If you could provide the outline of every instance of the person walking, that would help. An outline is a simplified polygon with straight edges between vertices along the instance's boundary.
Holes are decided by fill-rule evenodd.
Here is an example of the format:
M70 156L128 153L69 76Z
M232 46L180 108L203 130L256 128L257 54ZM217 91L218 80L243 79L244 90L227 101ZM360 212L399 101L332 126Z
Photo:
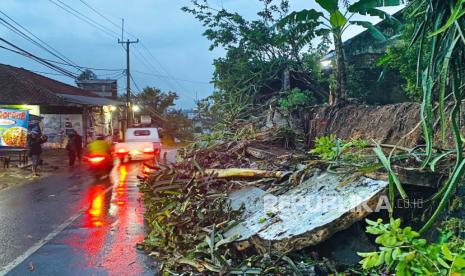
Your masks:
M75 145L76 153L76 157L80 165L81 162L82 156L83 145L82 144L82 136L78 134L79 133L75 130L73 130L74 137L73 135L74 140L73 142Z
M67 152L68 150L69 166L72 167L73 167L75 163L78 152L76 140L75 131L73 130L70 135L69 134L68 141L66 147Z
M29 157L31 158L32 164L32 176L34 177L38 177L37 169L40 163L40 157L42 153L42 144L46 142L47 140L47 136L43 135L42 136L36 131L31 131L28 143L29 153Z

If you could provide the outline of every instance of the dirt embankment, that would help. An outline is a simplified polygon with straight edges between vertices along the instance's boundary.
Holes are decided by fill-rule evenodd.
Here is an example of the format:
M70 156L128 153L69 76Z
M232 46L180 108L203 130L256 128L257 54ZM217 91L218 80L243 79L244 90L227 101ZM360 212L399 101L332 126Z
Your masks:
M417 126L420 121L420 105L417 103L402 103L382 106L356 105L347 105L340 107L321 106L312 108L308 113L305 119L305 126L309 144L311 146L316 137L332 134L341 139L362 138L368 140L374 140L379 143L390 144L396 144L401 139L399 146L411 147L423 143L422 132L421 125L412 131Z

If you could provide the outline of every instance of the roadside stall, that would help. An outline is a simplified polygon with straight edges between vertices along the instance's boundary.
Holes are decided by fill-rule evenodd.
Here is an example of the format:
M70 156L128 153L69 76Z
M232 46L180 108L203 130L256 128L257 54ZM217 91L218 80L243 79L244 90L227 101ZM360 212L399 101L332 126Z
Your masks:
M13 158L17 160L20 166L27 164L28 160L27 138L28 134L29 110L11 109L0 108L0 158L3 163L3 167L8 167Z

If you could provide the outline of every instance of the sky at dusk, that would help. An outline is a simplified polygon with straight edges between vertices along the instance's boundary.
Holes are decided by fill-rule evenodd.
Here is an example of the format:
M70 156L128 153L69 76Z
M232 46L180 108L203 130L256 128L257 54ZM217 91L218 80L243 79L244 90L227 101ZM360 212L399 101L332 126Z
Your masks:
M204 28L192 15L181 12L181 7L191 4L189 0L87 0L83 1L77 0L1 0L0 11L10 17L79 66L101 69L109 69L113 71L95 71L100 78L119 78L119 89L121 94L126 88L125 77L121 74L126 65L125 51L117 41L121 34L121 19L125 18L125 29L141 42L131 46L131 65L132 75L136 84L132 84L132 92L147 86L159 87L164 91L175 91L181 96L177 103L177 108L192 108L196 98L201 99L212 93L213 87L210 82L213 71L212 60L225 54L222 49L208 51L209 41L202 36ZM52 70L25 57L0 49L0 62L38 72L49 72L47 76L74 85L74 80L69 77L58 75ZM258 0L210 0L210 3L218 8L222 6L229 10L238 12L251 20L260 8ZM1 37L40 57L57 60L51 55L0 24L0 37ZM62 5L59 1L86 16L93 24L98 23L103 31L79 19L63 10L54 3ZM310 0L290 0L291 10L298 10L306 8L318 8L317 4ZM352 26L345 35L346 40L362 30ZM377 22L378 18L367 18L373 22ZM68 67L74 74L79 71ZM84 3L88 4L100 14L98 14ZM6 16L0 13L0 19ZM390 13L396 9L389 9ZM0 41L0 46L4 46Z

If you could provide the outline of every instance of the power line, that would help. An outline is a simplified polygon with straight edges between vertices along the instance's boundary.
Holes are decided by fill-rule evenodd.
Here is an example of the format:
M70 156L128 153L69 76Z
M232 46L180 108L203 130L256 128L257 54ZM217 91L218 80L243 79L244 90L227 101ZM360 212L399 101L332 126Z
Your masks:
M151 52L145 45L142 41L141 44L141 45L152 58L160 67L170 78L174 80L181 89L187 90L184 86L175 80L175 79L170 73L162 64Z
M118 72L119 72L125 69L102 68L98 68L82 66L75 66L81 69L86 69L98 71ZM50 62L62 65L69 66L68 64L53 60L48 59L44 59Z
M110 74L116 77L120 76L123 69L94 68L90 67L80 66L68 58L63 54L41 39L25 27L2 11L0 9L0 13L17 25L20 29L19 29L4 19L0 17L0 24L6 27L18 35L29 41L52 55L62 61L62 62L44 58L40 58L46 61L52 63L73 67L79 71L83 71L83 69L89 69L99 71L104 71L117 72L116 75L114 73ZM22 53L16 51L17 54L21 54L25 56L29 56ZM32 39L33 36L37 40ZM32 37L28 36L29 33Z
M33 60L55 71L62 73L67 76L72 78L74 79L77 77L73 73L62 68L54 65L45 61L41 58L30 53L23 49L22 49L15 45L1 38L0 37L0 41L4 41L7 44L14 47L15 48L19 50L15 50L4 46L0 46L0 48L7 50L20 55L24 56Z
M97 9L87 2L83 0L78 0L90 9L95 13L101 17L112 25L119 29L121 28L121 26L110 19ZM138 37L123 29L122 31L127 34L131 36L132 36L133 39L138 39Z
M96 25L108 32L118 36L119 34L116 32L103 25L89 17L83 14L77 10L60 0L54 0L59 2L63 5L69 9L73 11L82 17L86 19Z
M114 38L118 37L113 34L119 35L117 33L111 30L106 27L83 14L65 3L59 0L56 0L60 3L55 2L55 0L50 0L49 0L50 2L59 7L68 13L74 16L84 22L90 25L108 35Z
M189 81L178 78L173 77L171 74L162 64L151 52L147 46L141 41L141 46L148 54L153 61L164 71L167 76L165 76L158 71L158 70L142 52L138 50L138 47L134 47L137 53L135 56L148 70L153 72L152 76L153 75L161 78L170 86L176 90L180 93L183 91L187 91L189 90L178 81L196 82L194 81ZM96 28L110 36L114 37L119 35L119 34L89 17L83 14L60 0L48 0L62 9L88 24ZM84 5L106 21L116 27L120 26L101 12L85 1L83 0L78 0ZM124 29L121 33L125 33L135 38L137 37ZM185 94L193 99L195 99L189 94ZM174 84L169 80L173 80Z
M125 75L125 72L123 71L115 73L100 74L97 74L100 78L103 77L119 79Z
M34 70L29 70L27 71L33 72L39 74L53 75L56 76L67 76L67 75L60 73L47 72Z
M155 62L164 71L167 76L163 76L149 60L145 56L142 52L140 52L136 46L134 48L140 56L140 58L136 56L137 59L143 63L145 67L146 67L151 71L155 71L154 76L162 77L168 79L170 79L174 81L176 85L172 86L174 85L169 81L165 80L168 84L170 86L176 90L180 92L183 90L188 91L188 89L177 81L186 81L186 80L174 77L171 74L162 64L151 52L147 46L146 47L142 40L140 43L142 47ZM119 25L99 11L87 2L83 0L78 0L98 15L115 27L119 28ZM131 36L136 39L138 37L123 29L122 32L127 34ZM188 81L186 82L196 82L194 81Z
M148 60L145 57L141 51L136 47L135 46L136 53L140 55L140 59L136 54L135 57L142 63L146 66L146 68L150 70L153 74L154 75L161 75L157 68ZM195 99L189 94L184 92L184 89L178 84L176 87L176 82L174 83L170 81L171 77L167 78L160 78L163 80L169 85L172 89L180 94L182 94L193 99Z
M28 35L26 34L2 18L0 16L0 20L4 23L0 23L17 34L28 40L64 62L68 64L74 66L78 65L46 42L41 39L32 32L2 11L0 9L0 13L3 15L16 25L27 33L30 34ZM29 35L36 39L37 40L32 39Z
M78 0L82 3L97 14L98 15L108 22L114 26L119 29L120 27L119 25L115 23L111 20L109 19L104 15L85 1L83 0Z
M209 82L205 82L193 80L183 79L182 78L170 77L166 75L150 73L137 70L133 70L133 72L135 72L141 74L153 76L161 78L165 78L172 79L185 82L195 83L199 84L210 85L210 83Z
M155 75L159 75L159 71L151 64L150 63L148 64L146 60L142 57L142 58L137 55L137 51L136 51L134 56L150 71L153 73L147 73L145 74ZM184 91L182 90L177 89L167 78L161 78L167 85L171 87L172 90L176 92L183 95L191 98L194 99L191 95L184 93ZM135 49L137 49L136 46Z
M140 89L140 88L137 84L131 74L130 77L130 78L132 82L136 88L139 92L141 92L144 90Z
M159 75L161 74L156 67L155 67L149 62L147 60L143 55L138 49L136 46L135 49L134 56L151 72L155 75ZM178 90L170 81L166 79L162 79L164 82L174 90Z
M0 46L0 48L4 49L11 52L18 54L31 59L55 71L62 73L62 74L71 78L76 79L77 76L63 68L57 67L52 64L42 61L42 59L38 57L27 52L26 53L24 52L14 50L10 48L4 46ZM1 37L0 40L2 40Z
M13 49L7 47L1 46L0 47L1 48L22 55L36 61L53 70L64 74L74 79L78 76L75 75L66 69L62 68L47 61L29 52L10 42L5 39L0 37L0 40L11 47L15 48Z
M58 76L68 76L62 73L57 73L49 72L34 70L28 70L35 73L42 74ZM124 75L124 73L118 73L117 75L113 74L110 74L112 75L108 77L111 79L115 79L117 80L121 79ZM101 74L97 75L100 77L104 76L106 75L99 75ZM1 45L0 48L3 48Z

